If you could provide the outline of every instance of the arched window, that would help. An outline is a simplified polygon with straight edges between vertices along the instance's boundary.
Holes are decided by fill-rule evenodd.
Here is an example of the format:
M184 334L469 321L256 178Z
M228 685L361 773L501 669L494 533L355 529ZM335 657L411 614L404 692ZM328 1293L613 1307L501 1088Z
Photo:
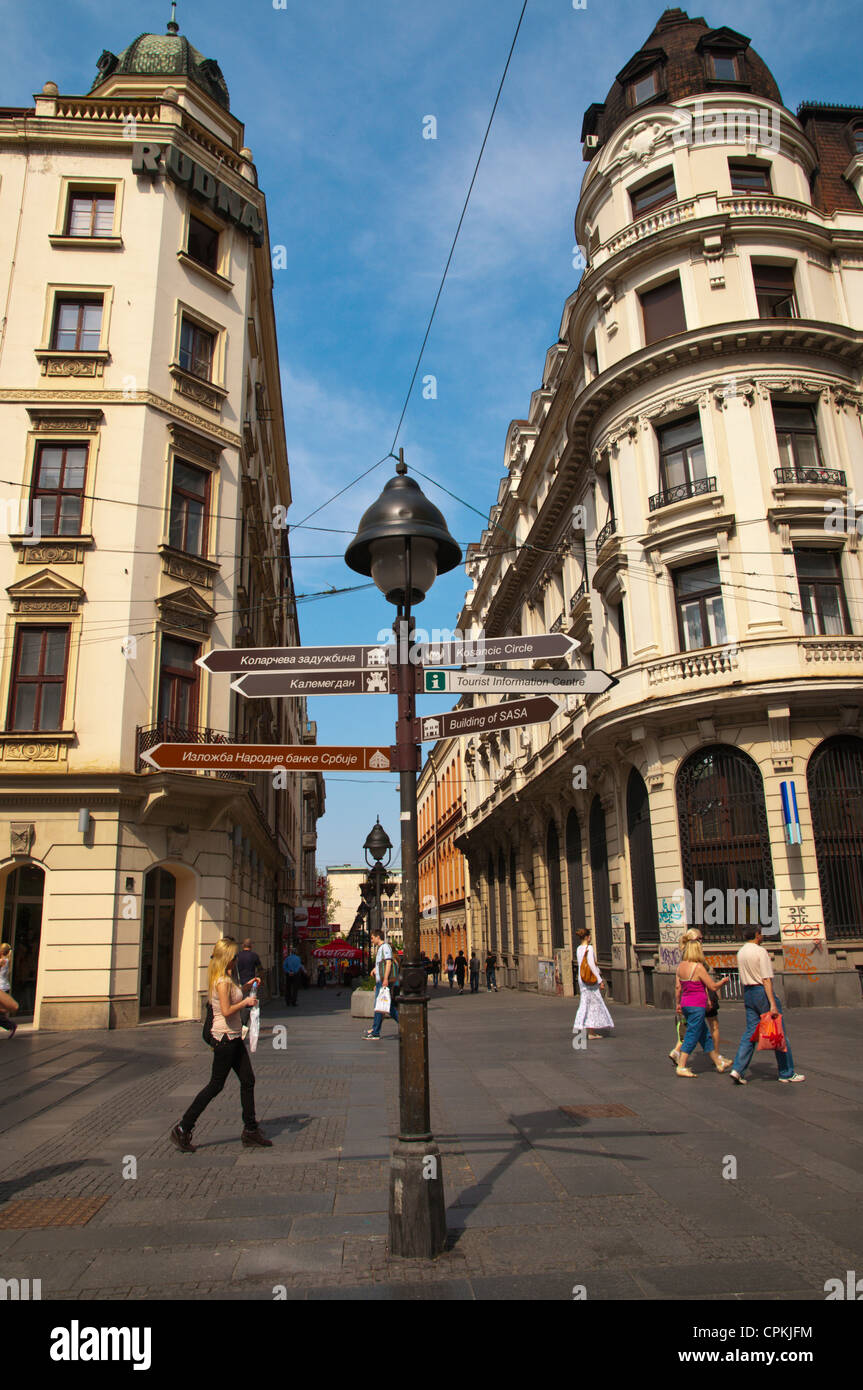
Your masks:
M487 866L487 885L489 912L489 922L490 948L494 951L498 951L498 935L494 867L492 857L489 854Z
M509 859L510 918L511 927L512 949L516 955L519 950L517 882L516 856L515 851L511 849Z
M547 834L546 855L546 864L549 888L549 906L552 950L562 948L564 944L559 841L557 830L553 818L549 823Z
M830 939L860 935L863 921L863 739L851 736L838 736L827 740L816 749L809 760L807 778L826 937Z
M498 856L498 864L497 881L499 896L501 950L506 954L509 950L509 943L507 903L507 879L504 852L500 850Z
M593 909L597 954L602 959L610 961L612 944L610 886L607 849L606 817L598 794L591 804L589 832L590 836L590 856L593 893Z
M579 943L577 935L578 931L586 926L583 873L582 866L582 840L579 822L575 811L570 809L566 824L566 854L570 912L570 931L573 952Z
M696 909L711 890L718 890L726 906L724 912L706 907L701 925L705 939L740 939L746 922L764 921L764 894L775 888L761 774L752 759L738 749L722 744L699 750L684 761L677 774L677 801L684 885ZM772 920L772 910L767 909L767 921Z
M627 830L629 841L636 940L642 942L659 942L659 925L648 789L638 770L632 767L627 786Z

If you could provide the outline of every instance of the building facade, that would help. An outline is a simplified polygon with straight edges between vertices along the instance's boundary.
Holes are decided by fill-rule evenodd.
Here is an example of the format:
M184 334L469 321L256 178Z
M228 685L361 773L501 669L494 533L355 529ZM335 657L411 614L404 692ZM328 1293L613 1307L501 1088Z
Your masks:
M65 97L47 81L32 108L0 111L0 273L4 306L0 352L6 534L0 543L6 626L0 680L0 881L4 938L13 944L13 992L42 1028L130 1027L148 1017L198 1015L212 946L222 932L251 937L274 981L284 914L303 886L304 778L276 791L269 775L155 772L141 758L160 741L309 741L314 735L302 701L246 701L196 663L214 647L296 644L299 636L286 532L273 529L274 508L290 505L265 200L218 64L203 58L171 22L165 35L142 35L120 54L104 53L90 94ZM306 800L323 810L317 786Z
M369 924L362 889L368 878L368 866L338 865L327 866L326 873L331 892L331 917L342 936L351 936L352 945L366 943ZM392 893L383 893L381 905L381 925L386 939L400 950L403 942L402 903L402 881L401 870L386 868L384 881L392 886Z
M421 950L432 960L437 953L443 963L451 953L454 959L462 949L469 958L473 944L470 928L470 883L466 859L455 843L464 819L466 798L461 743L459 738L441 738L428 753L419 777L417 791L418 817L418 853ZM424 726L431 721L426 716Z
M671 1007L680 930L696 920L717 968L732 967L744 924L760 919L787 999L793 1004L859 1003L863 952L863 582L859 542L863 509L863 109L805 104L794 116L746 36L669 9L600 102L587 110L582 135L587 168L576 215L574 265L583 269L526 418L513 421L506 437L504 476L483 537L467 553L472 583L458 626L490 635L562 630L581 642L573 664L608 670L619 683L603 694L564 698L551 723L471 740L466 751L468 806L462 836L486 941L501 952L527 989L554 968L567 991L574 932L587 925L616 998Z

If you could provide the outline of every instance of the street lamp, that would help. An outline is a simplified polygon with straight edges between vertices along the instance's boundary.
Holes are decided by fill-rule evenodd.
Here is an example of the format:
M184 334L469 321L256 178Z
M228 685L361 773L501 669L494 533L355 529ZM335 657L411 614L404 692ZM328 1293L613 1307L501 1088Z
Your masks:
M403 940L405 960L400 999L400 1093L399 1134L391 1160L389 1212L389 1242L391 1253L408 1257L431 1258L442 1252L447 1237L440 1155L430 1128L426 973L422 964L420 947L416 776L420 768L419 746L414 735L415 671L408 652L413 626L411 607L423 600L438 574L446 573L461 564L462 551L449 532L442 514L425 496L418 484L409 478L401 449L395 475L365 513L344 557L349 568L370 578L397 610L395 623L398 711L394 768L400 775Z

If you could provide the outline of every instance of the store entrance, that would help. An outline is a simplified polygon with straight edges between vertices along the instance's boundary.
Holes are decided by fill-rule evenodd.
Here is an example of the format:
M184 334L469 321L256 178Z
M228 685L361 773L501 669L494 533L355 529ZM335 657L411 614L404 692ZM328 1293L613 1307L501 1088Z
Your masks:
M142 930L142 941L139 1000L141 1017L169 1016L172 1003L176 893L176 880L168 870L157 868L148 872L145 878Z
M6 880L2 938L12 946L11 993L20 1006L16 1021L33 1017L37 987L45 875L44 870L33 864L23 864L11 873Z

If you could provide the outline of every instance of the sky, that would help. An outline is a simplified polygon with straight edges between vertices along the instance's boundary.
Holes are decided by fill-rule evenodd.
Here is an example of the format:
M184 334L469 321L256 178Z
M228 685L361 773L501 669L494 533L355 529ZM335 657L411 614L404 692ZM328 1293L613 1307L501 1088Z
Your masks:
M522 6L522 0L216 0L179 0L176 19L196 49L219 62L266 194L271 244L284 249L284 267L274 271L274 293L293 498L287 521L294 526L328 502L289 538L298 595L362 584L342 558L362 514L392 475L392 459L331 503L329 499L389 452ZM546 350L557 340L564 301L575 288L573 219L584 171L579 137L585 108L604 99L615 75L647 38L665 6L631 0L530 0L418 378L396 446L464 549L479 537L497 494L509 421L527 415L531 392L540 387ZM143 31L164 32L170 0L0 0L0 105L26 105L49 78L66 94L87 92L103 48L118 53ZM688 11L745 33L772 71L788 108L808 100L862 105L860 0L725 0ZM399 828L396 776L327 777L327 808L318 828L318 863L362 862L362 843L378 815L396 844ZM375 642L394 612L375 588L300 601L301 643ZM389 744L394 741L395 696L317 698L309 702L320 743ZM440 578L416 613L417 625L430 631L455 628L469 580L460 568ZM428 696L418 702L424 715L447 708L447 699ZM423 398L423 377L436 378L436 397ZM435 118L437 139L422 138L430 115Z

